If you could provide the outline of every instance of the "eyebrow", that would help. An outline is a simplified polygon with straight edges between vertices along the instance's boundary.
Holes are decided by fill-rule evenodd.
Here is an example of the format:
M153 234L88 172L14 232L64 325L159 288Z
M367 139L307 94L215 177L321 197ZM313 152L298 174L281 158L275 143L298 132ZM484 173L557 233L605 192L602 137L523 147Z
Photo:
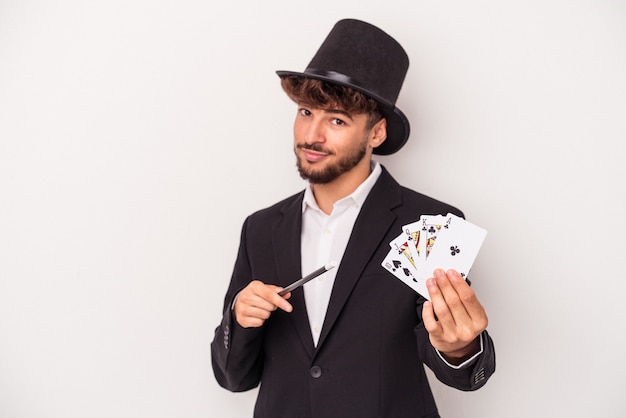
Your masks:
M338 114L343 115L350 119L352 121L354 121L353 117L347 112L340 109L325 109L324 111L329 114Z

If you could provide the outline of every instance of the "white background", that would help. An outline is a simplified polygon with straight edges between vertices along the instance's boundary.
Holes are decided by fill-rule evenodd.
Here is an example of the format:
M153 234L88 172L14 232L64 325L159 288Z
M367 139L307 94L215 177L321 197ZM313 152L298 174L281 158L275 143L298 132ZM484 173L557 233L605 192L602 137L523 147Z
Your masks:
M291 123L296 110L280 89L275 69L303 70L334 23L344 17L362 18L386 30L404 45L412 61L398 104L413 122L411 140L397 156L379 158L402 184L462 208L468 219L490 231L472 273L474 286L490 316L489 328L497 347L497 372L479 392L464 393L433 383L442 416L455 418L562 417L623 417L626 413L624 390L626 335L626 224L623 211L626 200L626 2L614 0L413 1L399 0L217 2L186 0L30 1L0 0L0 416L4 418L133 417L250 417L256 393L231 394L216 385L210 365L209 345L218 322L244 216L302 189L291 150Z

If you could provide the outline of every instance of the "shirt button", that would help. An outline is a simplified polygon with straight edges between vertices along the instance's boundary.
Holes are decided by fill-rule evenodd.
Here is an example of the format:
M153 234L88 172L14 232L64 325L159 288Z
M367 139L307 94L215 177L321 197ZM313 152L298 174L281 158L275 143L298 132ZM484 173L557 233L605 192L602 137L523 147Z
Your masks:
M322 371L320 367L318 366L313 366L310 370L310 375L314 378L316 379L322 376Z

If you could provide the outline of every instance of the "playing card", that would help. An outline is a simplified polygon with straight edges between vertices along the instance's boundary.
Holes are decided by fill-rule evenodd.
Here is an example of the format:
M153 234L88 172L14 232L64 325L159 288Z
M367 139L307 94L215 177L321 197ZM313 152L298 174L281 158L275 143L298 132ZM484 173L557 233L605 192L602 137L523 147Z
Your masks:
M424 235L421 232L421 223L418 221L402 226L402 230L404 231L407 241L409 250L417 268L417 264L421 262L421 258L420 254L423 243L421 240Z
M410 268L407 267L408 261L402 254L398 254L396 250L392 248L387 255L381 264L384 268L393 274L397 278L410 287L415 291L428 299L429 295L425 284L425 280L423 279L418 280L412 272Z
M405 266L412 269L412 273L416 273L416 262L410 250L410 243L404 233L402 233L389 243L389 245L393 251L394 249L396 253L405 257L406 261L410 262Z
M458 216L449 213L445 215L422 215L419 220L403 226L401 234L389 243L391 249L381 264L384 268L425 298L430 299L426 284L426 280L432 276L434 270L440 268L445 270L455 269L466 279L474 261L486 236L486 231Z
M486 236L487 231L455 215L449 214L447 223L438 231L437 236L422 270L422 272L430 276L434 270L438 268L446 269L454 269L458 271L462 277L467 278L470 269L475 259Z
M449 215L423 215L420 217L421 231L423 238L423 247L424 249L420 256L421 256L423 263L427 260L434 245L440 230L449 228L450 219Z

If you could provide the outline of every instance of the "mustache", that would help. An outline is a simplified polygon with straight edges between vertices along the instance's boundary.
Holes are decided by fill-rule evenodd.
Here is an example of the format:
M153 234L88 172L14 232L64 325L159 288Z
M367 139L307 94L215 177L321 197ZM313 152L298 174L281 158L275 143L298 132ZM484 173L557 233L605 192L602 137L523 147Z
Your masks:
M297 144L296 147L298 149L310 150L318 152L327 153L325 154L331 155L334 153L326 149L320 144L318 143L308 144L304 143L306 144Z

